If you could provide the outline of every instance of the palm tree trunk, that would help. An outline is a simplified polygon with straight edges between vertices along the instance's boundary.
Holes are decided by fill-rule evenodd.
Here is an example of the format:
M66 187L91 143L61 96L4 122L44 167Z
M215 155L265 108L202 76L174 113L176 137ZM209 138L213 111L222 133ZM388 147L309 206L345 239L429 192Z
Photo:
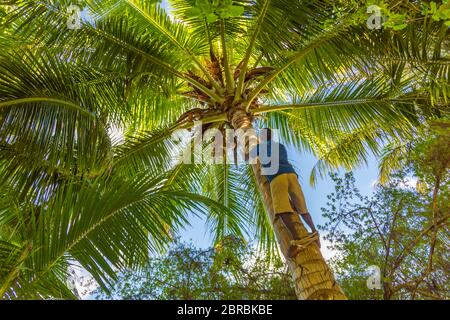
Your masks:
M280 219L276 219L273 211L272 200L269 183L260 173L261 172L260 163L252 165L256 180L263 198L265 207L273 224L273 227L279 247L287 262L294 282L297 297L302 300L310 299L319 300L345 300L346 296L336 282L332 272L325 261L316 243L311 243L298 252L293 258L289 259L287 253L290 246L291 237L289 232ZM243 109L236 109L229 113L229 121L235 129L240 129L244 130L252 129L252 124L250 116ZM299 216L296 213L295 218L296 231L302 240L309 235Z

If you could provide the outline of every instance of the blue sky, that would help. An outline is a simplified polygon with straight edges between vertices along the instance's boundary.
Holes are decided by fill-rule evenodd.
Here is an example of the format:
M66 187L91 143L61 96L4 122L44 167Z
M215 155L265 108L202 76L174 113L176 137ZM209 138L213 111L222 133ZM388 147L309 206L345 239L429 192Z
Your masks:
M298 171L299 179L303 189L307 203L308 208L313 218L316 225L323 224L324 220L321 214L321 208L326 206L327 199L327 195L334 191L334 185L329 177L327 177L319 180L314 188L309 183L309 176L311 171L317 160L312 154L302 154L289 147L288 150L290 161ZM356 185L363 195L370 195L373 190L373 183L377 180L378 172L376 157L370 157L368 164L354 170L353 171L356 181ZM191 241L195 246L204 248L211 245L211 239L208 232L205 227L205 223L202 219L192 216L190 219L191 225L181 232L181 239L185 241ZM343 174L346 170L340 170Z
M298 171L299 179L301 184L307 201L307 205L316 225L323 224L324 220L321 215L321 208L326 206L327 199L326 196L334 190L334 185L329 177L324 178L319 180L314 188L309 183L309 176L317 160L312 154L301 154L292 148L288 148L289 155L289 159L294 166ZM377 180L378 175L377 160L373 157L369 159L368 164L354 170L353 171L356 181L356 185L360 190L363 195L369 195L373 190L373 182ZM197 217L193 216L189 219L192 225L181 232L181 239L185 241L191 241L195 246L202 247L208 247L211 243L211 239L208 232L205 227L205 221ZM160 6L170 12L171 8L167 0L163 0ZM341 172L345 172L343 169Z

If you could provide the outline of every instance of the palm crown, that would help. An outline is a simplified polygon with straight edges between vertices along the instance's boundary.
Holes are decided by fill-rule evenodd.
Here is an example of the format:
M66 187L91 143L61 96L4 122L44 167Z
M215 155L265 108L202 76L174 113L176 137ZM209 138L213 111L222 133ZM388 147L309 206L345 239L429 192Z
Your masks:
M76 263L88 270L105 289L109 278L114 276L114 269L143 264L149 248L159 250L170 237L170 231L186 224L186 212L204 213L217 241L228 235L254 234L265 249L274 249L274 234L255 177L249 167L186 165L174 160L181 150L168 139L175 129L191 127L193 120L202 120L206 128L235 128L232 118L238 109L258 124L280 129L281 139L302 151L313 152L320 159L311 176L311 182L330 168L343 166L349 169L365 161L369 152L379 154L384 143L411 139L426 119L447 113L448 77L449 73L446 17L424 13L420 1L385 1L383 10L391 15L409 12L401 23L377 30L367 29L366 1L219 0L170 0L170 13L156 1L108 0L83 2L90 15L82 17L81 29L68 29L68 22L76 16L67 9L72 1L17 1L15 5L6 7L2 19L0 65L0 165L3 201L0 222L0 296L72 297L65 283L68 264ZM127 134L124 142L111 141L110 128L121 128Z

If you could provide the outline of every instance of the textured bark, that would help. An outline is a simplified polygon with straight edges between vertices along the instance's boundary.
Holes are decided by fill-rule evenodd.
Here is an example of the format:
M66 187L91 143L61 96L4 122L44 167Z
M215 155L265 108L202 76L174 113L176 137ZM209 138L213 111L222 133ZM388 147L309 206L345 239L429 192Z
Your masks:
M302 300L344 300L347 298L337 283L331 270L328 266L323 257L317 244L313 242L298 251L294 257L290 259L286 256L290 246L291 236L280 219L276 219L273 210L269 183L265 178L260 175L261 169L259 164L252 165L259 188L264 200L264 204L269 217L273 224L273 228L279 247L287 262L294 282L297 297ZM252 128L252 124L250 116L243 110L238 109L229 114L229 120L234 128L246 130ZM300 216L296 214L295 219L296 230L301 239L308 237L309 234L301 221Z

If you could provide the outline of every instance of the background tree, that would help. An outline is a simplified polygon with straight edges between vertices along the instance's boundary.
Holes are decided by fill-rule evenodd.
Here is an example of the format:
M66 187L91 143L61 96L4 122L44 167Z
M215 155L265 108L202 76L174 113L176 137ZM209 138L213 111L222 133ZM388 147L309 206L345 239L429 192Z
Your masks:
M397 171L386 185L377 185L372 197L363 197L355 186L355 181L351 173L347 173L344 178L331 175L336 184L334 193L329 196L329 205L324 210L324 216L329 220L320 228L327 232L327 237L332 243L331 247L339 252L334 262L340 280L345 291L350 298L361 299L448 299L450 295L449 253L450 183L449 167L450 163L450 141L448 121L434 127L428 136L415 142L413 148L405 161L409 165ZM382 287L380 291L369 290L366 285L367 268L372 265L378 266L381 270Z
M273 261L263 254L255 255L255 251L247 244L237 239L228 237L213 248L198 249L189 244L177 241L173 244L168 252L162 256L150 258L148 263L141 271L130 271L122 273L109 294L97 289L91 296L96 299L133 299L196 300L203 299L220 300L233 299L237 300L280 299L297 299L289 274L281 261Z

